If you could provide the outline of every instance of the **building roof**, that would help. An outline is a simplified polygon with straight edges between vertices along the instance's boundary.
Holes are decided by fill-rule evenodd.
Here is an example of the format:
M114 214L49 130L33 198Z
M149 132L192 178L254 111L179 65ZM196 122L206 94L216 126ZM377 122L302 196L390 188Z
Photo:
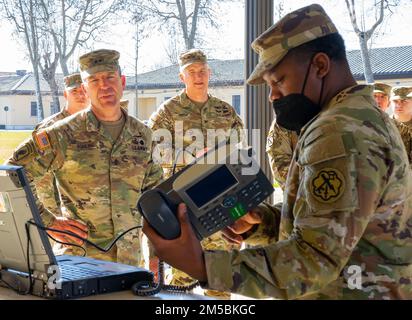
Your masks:
M412 46L403 46L399 47L377 48L370 50L370 56L374 78L378 80L387 79L393 79L412 78ZM209 60L209 64L212 70L212 75L210 81L210 86L244 85L244 60ZM138 89L171 88L184 87L178 78L179 68L175 65L138 75ZM347 51L347 56L350 68L356 80L364 80L363 67L360 50ZM134 88L135 81L135 77L127 77L127 87L130 89Z
M4 73L0 75L0 92L6 91L10 91L21 79L22 77L16 74L4 74Z
M208 63L213 71L210 79L210 86L218 86L243 85L243 60L209 60ZM144 73L138 75L138 88L141 89L175 88L182 88L183 85L179 78L179 65L173 65L167 67ZM128 90L135 87L135 76L128 76L126 82Z
M33 73L26 73L2 75L0 74L0 95L8 95L12 94L21 95L30 94L34 94L35 90L35 82ZM43 94L50 94L50 88L47 82L40 75L40 88ZM59 88L59 93L61 93L64 87L63 78L63 74L56 74L56 81Z
M377 48L370 50L370 58L375 79L412 78L412 46L402 46L400 47ZM352 51L348 51L347 54L348 59L351 70L357 80L364 80L362 60L361 57L360 50L356 50Z
M400 47L376 48L371 50L370 54L372 67L375 79L393 79L412 78L412 46L402 46ZM219 86L240 86L244 84L244 61L239 59L237 60L209 60L209 64L212 70L212 75L210 81L210 86L214 87ZM138 89L153 89L182 88L183 86L179 79L179 65L174 65L143 73L138 75ZM34 93L34 78L32 73L25 74L19 73L21 75L0 72L0 95L9 94L30 94ZM354 75L356 80L364 80L362 63L360 49L346 52L351 70ZM132 90L135 86L135 76L127 76L127 89ZM50 93L49 86L45 80L41 78L41 89L46 94ZM56 76L60 91L63 87L63 76L59 74Z

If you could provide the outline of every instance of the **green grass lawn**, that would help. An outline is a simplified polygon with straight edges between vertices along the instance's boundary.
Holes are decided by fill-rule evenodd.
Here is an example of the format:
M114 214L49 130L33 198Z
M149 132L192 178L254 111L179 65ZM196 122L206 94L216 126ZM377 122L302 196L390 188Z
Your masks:
M1 164L7 159L10 157L16 147L24 140L31 135L31 131L23 130L3 130L1 131L0 132L0 164Z

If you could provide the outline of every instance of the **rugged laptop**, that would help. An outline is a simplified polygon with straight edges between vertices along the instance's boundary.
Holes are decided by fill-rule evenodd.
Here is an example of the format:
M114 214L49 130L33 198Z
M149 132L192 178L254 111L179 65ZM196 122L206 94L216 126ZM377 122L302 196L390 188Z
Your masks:
M141 281L153 281L153 273L144 269L122 264L93 259L85 257L67 255L55 256L50 245L46 232L33 225L27 224L27 220L43 226L37 206L23 168L18 166L0 166L0 285L10 287L17 291L55 299L66 299L130 289L134 283Z

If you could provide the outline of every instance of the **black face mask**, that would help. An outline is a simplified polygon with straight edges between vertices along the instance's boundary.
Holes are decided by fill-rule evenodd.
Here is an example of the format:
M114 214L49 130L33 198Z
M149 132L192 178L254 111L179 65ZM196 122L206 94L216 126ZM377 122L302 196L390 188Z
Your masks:
M306 73L301 94L294 93L281 98L273 102L273 106L276 116L276 121L278 125L286 129L299 133L303 126L304 126L321 111L320 101L322 97L324 81L324 77L322 80L320 95L318 104L313 103L312 101L303 94L304 92L311 65L311 61Z

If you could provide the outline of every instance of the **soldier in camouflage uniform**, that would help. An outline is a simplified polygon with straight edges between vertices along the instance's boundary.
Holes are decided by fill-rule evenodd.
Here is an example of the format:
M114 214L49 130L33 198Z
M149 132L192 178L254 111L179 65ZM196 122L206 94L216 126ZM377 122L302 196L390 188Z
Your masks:
M204 287L234 292L258 298L268 297L293 299L412 299L412 179L404 146L398 131L388 115L375 106L371 86L357 85L348 67L343 40L321 6L315 4L297 10L287 15L257 38L252 45L261 59L248 80L250 84L267 83L271 90L270 96L275 108L287 97L296 110L288 120L301 119L298 108L305 108L301 102L320 111L315 117L303 125L286 184L284 200L279 223L276 209L262 206L240 219L225 232L227 236L239 239L260 241L263 246L241 251L202 251L185 214L185 206L181 203L178 212L184 237L171 241L164 241L145 223L144 230L161 258L203 282ZM298 93L299 99L291 99L291 93ZM305 72L308 80L303 87Z
M382 83L376 82L378 83L374 83L374 88L373 93L375 101L378 106L382 111L387 112L390 105L390 100L389 100L391 93L392 86L391 88L391 86L384 83Z
M392 94L390 98L395 106L395 111L394 120L397 127L401 135L402 140L405 146L408 156L410 164L412 164L412 87L397 87L392 89Z
M235 133L236 141L240 140L243 127L242 121L232 106L208 93L210 71L205 54L201 50L193 49L180 55L180 79L185 85L185 89L179 94L164 102L160 107L157 112L153 113L149 121L149 125L156 136L156 130L165 129L170 133L173 140L168 144L164 143L164 147L160 153L164 157L162 165L166 179L172 175L174 157L165 155L172 154L176 151L179 139L184 143L180 146L183 150L177 157L176 172L192 161L197 154L206 148L212 147L218 142L220 137L224 139L230 139ZM207 249L228 249L232 247L222 238L219 232L203 240L203 246ZM193 283L193 279L178 270L173 270L173 278L171 283L177 285L185 285ZM217 142L215 136L210 134L210 129L223 131ZM213 292L206 292L205 294L228 298L228 294ZM191 138L197 135L196 142Z
M118 61L119 55L118 51L102 49L85 54L79 58L80 69L83 82L82 87L91 101L91 106L48 127L33 132L33 136L16 149L8 164L24 165L28 178L35 182L48 172L53 172L57 180L59 191L62 195L63 205L67 207L71 217L57 218L39 205L46 225L57 229L71 231L101 246L106 246L120 233L130 228L141 224L141 216L135 210L137 201L143 191L156 185L162 177L162 169L153 163L151 156L152 148L152 131L141 122L127 114L119 105L125 85L125 77L121 75ZM83 246L88 256L101 259L135 265L144 266L141 251L141 233L139 229L128 233L107 253L102 253L88 244ZM80 244L76 238L56 233L52 233L55 238L61 241ZM74 205L68 205L63 201L67 198Z
M82 81L81 78L80 73L75 73L64 77L64 95L66 102L65 107L59 112L45 119L35 127L35 131L52 125L56 122L86 108L90 104L90 100L86 96L81 86ZM49 172L36 182L36 188L39 199L45 208L56 216L63 216L60 196L56 185L56 181L52 173ZM65 200L69 202L70 198Z
M283 191L285 186L285 185L289 167L292 160L293 153L296 147L298 139L298 134L294 131L288 130L281 127L276 123L276 120L274 120L271 125L270 129L267 136L266 147L266 152L268 156L271 170L273 176L280 186Z
M401 122L411 128L412 128L412 87L393 87L390 100L393 101L394 107L394 114L397 121Z
M127 99L122 99L120 102L120 106L126 111L128 111L129 100Z

